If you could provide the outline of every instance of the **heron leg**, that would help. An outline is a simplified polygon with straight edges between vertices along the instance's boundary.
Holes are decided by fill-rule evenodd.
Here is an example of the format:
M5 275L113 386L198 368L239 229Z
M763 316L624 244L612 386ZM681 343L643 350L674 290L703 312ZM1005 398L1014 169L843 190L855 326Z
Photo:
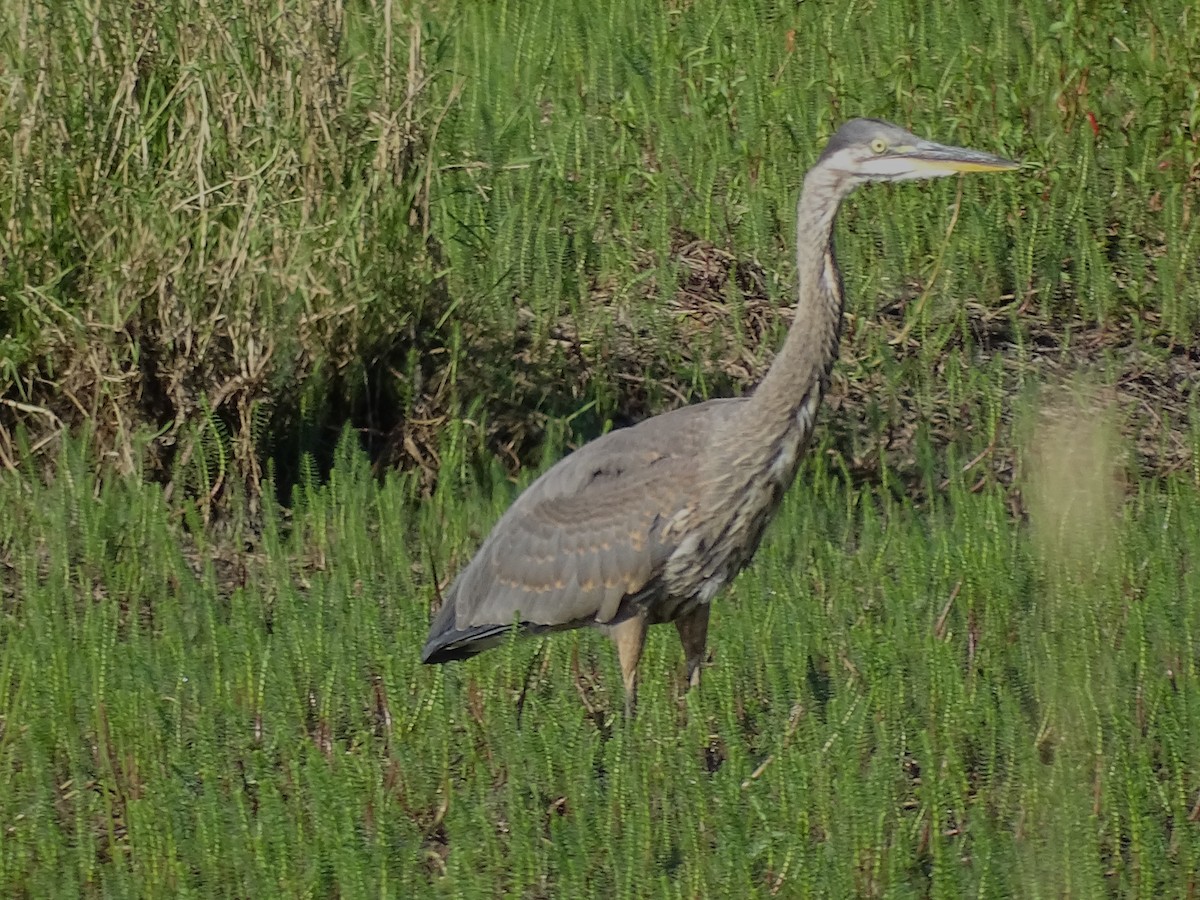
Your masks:
M700 603L690 612L674 620L685 654L689 688L699 687L701 671L700 667L705 655L706 640L710 611L710 603Z
M637 689L637 668L644 648L647 626L645 616L633 615L611 628L609 633L617 648L625 689L625 711L627 719L632 719L635 713Z

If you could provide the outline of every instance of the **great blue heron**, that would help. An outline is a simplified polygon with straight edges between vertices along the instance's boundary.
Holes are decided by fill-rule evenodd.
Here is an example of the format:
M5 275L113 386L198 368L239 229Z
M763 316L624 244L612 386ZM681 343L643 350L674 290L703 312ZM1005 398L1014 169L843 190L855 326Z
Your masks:
M421 655L425 664L467 658L499 642L512 627L531 634L588 626L604 628L616 643L626 692L626 716L634 714L638 668L648 625L674 622L683 646L690 686L698 686L712 598L749 562L784 493L793 480L838 351L844 293L830 238L840 201L860 184L1017 169L1017 163L986 153L926 141L892 124L859 118L842 125L806 176L796 212L798 301L787 339L758 388L747 397L712 400L662 414L596 439L552 466L516 499L445 594Z

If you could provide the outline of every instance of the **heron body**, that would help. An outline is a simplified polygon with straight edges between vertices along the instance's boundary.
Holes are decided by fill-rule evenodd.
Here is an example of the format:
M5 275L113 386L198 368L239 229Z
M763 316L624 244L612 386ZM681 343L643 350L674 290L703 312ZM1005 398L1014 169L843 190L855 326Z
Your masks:
M806 176L797 208L798 304L787 339L760 385L747 397L712 400L659 415L596 439L552 466L517 498L446 592L422 653L424 663L439 663L469 657L499 642L512 628L531 634L588 626L606 629L617 645L626 691L626 713L632 714L636 696L637 670L648 626L673 621L683 644L690 685L697 686L706 643L710 602L751 559L802 459L838 351L844 296L832 245L834 219L842 199L860 183L943 176L966 171L999 171L1016 168L1016 163L981 152L927 142L889 123L857 118L842 126Z

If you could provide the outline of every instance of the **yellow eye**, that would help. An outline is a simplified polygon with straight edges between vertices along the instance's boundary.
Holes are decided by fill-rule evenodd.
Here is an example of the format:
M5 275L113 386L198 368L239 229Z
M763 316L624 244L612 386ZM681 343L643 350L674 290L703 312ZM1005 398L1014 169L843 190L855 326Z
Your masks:
M887 144L885 140L881 138L876 138L871 141L870 146L871 151L876 154L882 154L887 148Z

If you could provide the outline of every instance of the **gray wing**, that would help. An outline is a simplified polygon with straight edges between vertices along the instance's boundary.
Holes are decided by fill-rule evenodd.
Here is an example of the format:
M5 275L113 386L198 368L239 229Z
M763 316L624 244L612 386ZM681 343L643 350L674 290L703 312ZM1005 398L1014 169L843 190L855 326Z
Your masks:
M495 526L477 553L447 591L442 608L435 618L421 658L431 664L470 656L500 641L514 623L529 632L611 622L629 612L631 603L651 589L680 538L666 526L697 497L697 460L717 424L731 414L741 399L722 399L679 409L600 437L557 463L524 491Z

